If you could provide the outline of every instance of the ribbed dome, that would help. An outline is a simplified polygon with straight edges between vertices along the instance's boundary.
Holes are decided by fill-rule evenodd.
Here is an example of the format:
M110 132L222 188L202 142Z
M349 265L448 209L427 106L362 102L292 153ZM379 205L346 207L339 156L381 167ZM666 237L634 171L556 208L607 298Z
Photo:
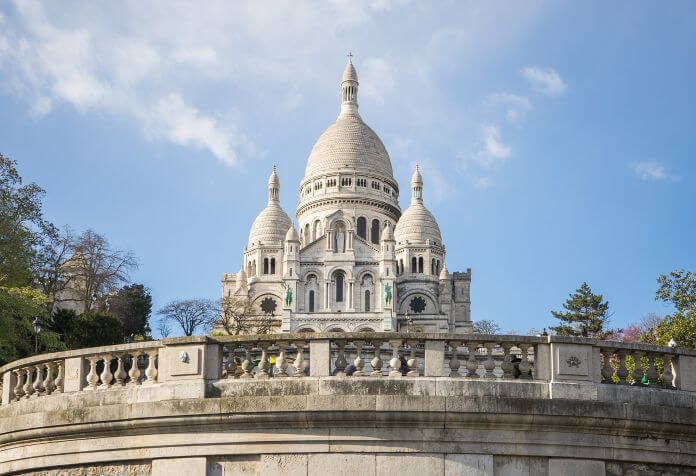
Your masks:
M286 241L295 241L299 242L299 236L297 232L294 227L295 226L291 226L287 231L285 238Z
M249 246L255 243L263 242L266 243L270 242L279 243L283 242L289 229L292 225L291 220L282 208L276 202L272 202L258 215L253 224L249 236Z
M397 223L394 234L397 244L405 244L407 240L412 243L417 243L424 242L428 239L440 245L443 244L439 227L433 215L424 207L422 203L413 203L403 214Z
M305 174L305 179L322 173L344 171L345 169L358 170L367 173L377 173L393 181L393 173L390 158L381 140L373 130L356 114L342 114L319 138L312 150L308 159Z

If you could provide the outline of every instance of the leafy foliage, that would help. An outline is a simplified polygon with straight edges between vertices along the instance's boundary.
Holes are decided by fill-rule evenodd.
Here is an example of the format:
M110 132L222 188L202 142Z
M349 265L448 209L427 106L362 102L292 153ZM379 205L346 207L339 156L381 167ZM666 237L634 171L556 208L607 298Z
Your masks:
M112 315L120 320L123 325L125 336L141 336L146 337L150 335L149 319L152 311L152 297L148 288L141 284L132 284L121 288L116 294L109 299L109 309Z
M659 275L658 280L658 289L656 293L656 300L661 300L673 304L676 310L675 314L666 316L656 327L652 341L661 345L667 345L670 339L674 339L678 346L696 348L696 274L682 270L673 271L668 275Z
M610 317L608 301L603 301L603 296L594 294L587 283L583 282L576 292L570 295L563 305L564 311L550 311L554 318L561 320L561 325L550 328L559 335L568 336L591 337L604 339L620 331L605 329Z
M101 312L95 312L91 313L84 313L76 317L72 324L71 332L65 336L66 342L69 348L80 348L118 344L124 342L124 333L123 326L120 320L107 313Z

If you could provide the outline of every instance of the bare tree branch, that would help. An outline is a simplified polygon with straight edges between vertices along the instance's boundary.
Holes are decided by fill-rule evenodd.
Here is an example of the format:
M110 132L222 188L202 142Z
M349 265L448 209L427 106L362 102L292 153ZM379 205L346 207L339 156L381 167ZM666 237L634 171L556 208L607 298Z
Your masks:
M276 323L275 318L262 312L253 305L253 296L241 295L224 297L219 303L219 318L215 325L230 335L250 334L252 333L263 334L270 333L273 329Z
M161 308L158 312L166 322L175 323L179 325L186 336L191 336L198 330L205 332L213 325L218 316L218 306L214 301L207 299L189 299L187 300L179 300L173 301Z

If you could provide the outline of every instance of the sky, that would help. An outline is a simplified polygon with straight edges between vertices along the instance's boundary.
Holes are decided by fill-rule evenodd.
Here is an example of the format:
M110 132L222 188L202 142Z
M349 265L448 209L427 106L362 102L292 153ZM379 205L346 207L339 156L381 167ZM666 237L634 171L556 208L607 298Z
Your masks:
M252 1L39 1L0 2L0 152L16 160L23 178L45 188L45 216L54 223L78 231L90 228L105 235L114 247L134 251L140 262L131 279L151 288L155 310L174 299L219 296L221 274L239 271L251 224L266 202L266 181L275 163L281 179L281 204L292 218L298 202L298 188L312 144L339 114L339 81L349 50L358 71L360 114L385 142L401 189L400 204L404 210L410 202L409 180L416 163L422 167L425 203L441 225L449 272L472 269L472 320L496 320L504 331L526 332L555 324L550 314L584 281L609 301L615 328L639 321L647 312L670 313L670 307L654 300L657 275L676 269L696 270L696 94L696 5L692 2L451 1L421 2L404 0Z

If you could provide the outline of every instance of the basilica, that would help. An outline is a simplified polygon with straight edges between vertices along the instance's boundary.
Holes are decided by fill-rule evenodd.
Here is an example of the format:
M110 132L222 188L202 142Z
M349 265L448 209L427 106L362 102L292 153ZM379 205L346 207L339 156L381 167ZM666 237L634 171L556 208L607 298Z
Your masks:
M445 247L437 221L424 204L424 190L421 172L417 165L411 179L410 206L402 212L399 202L400 188L394 177L390 157L378 135L364 122L358 111L358 75L350 59L344 70L340 87L341 105L339 117L319 137L307 159L305 174L299 186L299 204L296 211L297 230L281 206L279 198L280 180L275 166L269 178L267 204L254 221L243 256L242 268L238 273L222 275L222 296L248 299L257 315L272 317L276 332L374 331L471 332L470 301L471 271L449 273L445 264Z

